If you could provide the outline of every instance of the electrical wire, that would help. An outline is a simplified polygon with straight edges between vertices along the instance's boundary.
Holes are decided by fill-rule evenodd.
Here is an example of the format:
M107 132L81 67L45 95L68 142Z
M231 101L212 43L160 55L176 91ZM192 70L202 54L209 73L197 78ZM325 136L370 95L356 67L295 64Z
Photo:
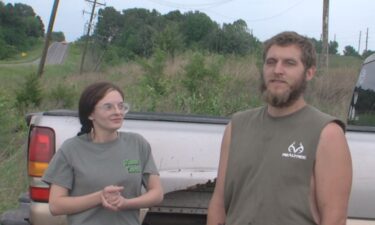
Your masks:
M283 10L282 11L270 16L260 18L252 19L247 19L243 21L250 22L258 22L270 20L281 16L285 14L292 9L296 7L302 3L306 1L307 0L302 0ZM208 11L221 17L224 17L229 19L236 20L240 18L234 18L223 15L212 10L208 10Z

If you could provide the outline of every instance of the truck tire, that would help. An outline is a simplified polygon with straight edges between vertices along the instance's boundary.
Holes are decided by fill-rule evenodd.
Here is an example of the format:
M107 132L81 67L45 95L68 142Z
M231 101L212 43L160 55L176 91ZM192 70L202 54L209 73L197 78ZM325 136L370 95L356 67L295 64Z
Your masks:
M3 213L0 218L0 224L3 225L30 225L29 221L28 223L29 217L30 201L29 194L27 193L22 193L19 197L18 202L19 200L19 205L17 209L10 210Z
M30 223L26 220L25 220L27 213L25 210L21 209L18 209L14 210L6 211L1 217L0 224L5 225L30 225Z

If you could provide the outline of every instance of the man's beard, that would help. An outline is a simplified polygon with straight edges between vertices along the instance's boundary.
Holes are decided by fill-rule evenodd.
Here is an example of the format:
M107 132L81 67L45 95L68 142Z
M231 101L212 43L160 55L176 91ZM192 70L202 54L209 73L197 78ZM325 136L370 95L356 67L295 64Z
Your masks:
M263 99L269 104L274 107L282 108L290 106L303 94L305 90L307 85L306 76L306 71L305 71L301 79L299 80L283 93L279 94L275 94L269 91L265 82L263 74L262 75L261 84L260 88L262 95Z

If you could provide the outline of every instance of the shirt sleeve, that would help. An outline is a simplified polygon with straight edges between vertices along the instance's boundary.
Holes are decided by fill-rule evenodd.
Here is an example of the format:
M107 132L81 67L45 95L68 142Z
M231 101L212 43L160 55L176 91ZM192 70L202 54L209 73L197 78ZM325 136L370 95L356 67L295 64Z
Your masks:
M148 180L150 175L159 175L158 169L157 168L151 151L151 147L149 143L142 137L140 138L144 139L142 141L141 157L142 163L142 182L145 187L149 186L148 185Z
M55 184L66 188L70 190L72 189L73 181L74 180L73 175L73 169L71 165L69 163L63 151L60 149L53 157L49 164L47 169L42 178L42 180L50 184Z

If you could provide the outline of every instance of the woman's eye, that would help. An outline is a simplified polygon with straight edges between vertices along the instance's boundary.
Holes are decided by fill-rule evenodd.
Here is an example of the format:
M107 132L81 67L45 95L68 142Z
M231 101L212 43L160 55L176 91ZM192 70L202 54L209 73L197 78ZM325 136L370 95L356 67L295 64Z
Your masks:
M105 104L103 105L105 110L111 110L112 109L112 105L110 104Z

